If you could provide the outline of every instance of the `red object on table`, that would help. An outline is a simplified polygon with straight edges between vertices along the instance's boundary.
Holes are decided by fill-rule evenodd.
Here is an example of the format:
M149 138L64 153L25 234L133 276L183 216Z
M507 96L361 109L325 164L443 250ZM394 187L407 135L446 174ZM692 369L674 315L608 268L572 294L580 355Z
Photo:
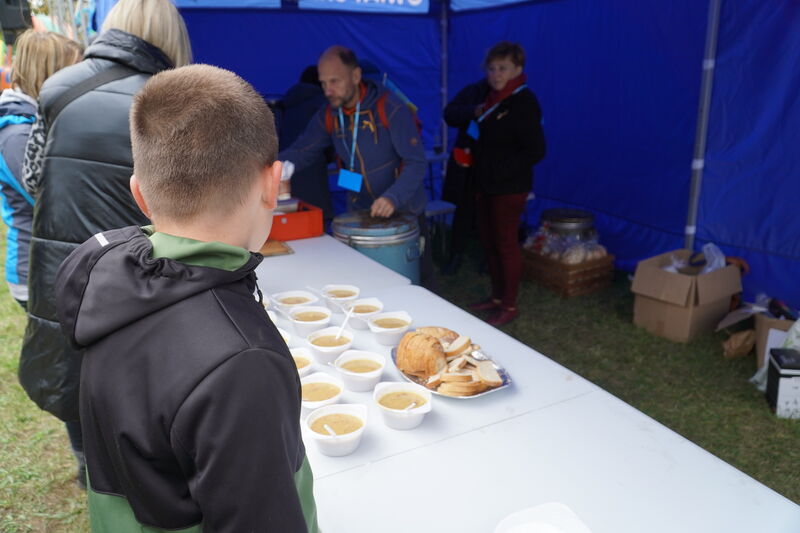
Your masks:
M314 237L322 235L323 231L323 214L321 209L310 204L300 201L296 212L284 213L276 213L273 219L272 228L268 239L283 241L287 241Z

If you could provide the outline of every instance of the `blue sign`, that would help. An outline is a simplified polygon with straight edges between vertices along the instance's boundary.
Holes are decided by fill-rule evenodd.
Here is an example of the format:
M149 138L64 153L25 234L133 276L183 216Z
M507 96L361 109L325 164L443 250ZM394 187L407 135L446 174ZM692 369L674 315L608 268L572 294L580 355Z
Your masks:
M174 0L174 4L179 8L281 8L281 0Z
M478 9L498 7L505 5L524 2L529 0L450 0L450 8L454 11L458 11Z
M382 13L427 14L429 10L429 0L299 0L298 4L301 9L337 10Z

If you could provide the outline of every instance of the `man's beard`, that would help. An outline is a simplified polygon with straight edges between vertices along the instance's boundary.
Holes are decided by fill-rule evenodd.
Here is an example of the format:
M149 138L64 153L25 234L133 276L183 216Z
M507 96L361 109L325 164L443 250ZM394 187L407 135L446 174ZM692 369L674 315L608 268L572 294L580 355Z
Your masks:
M356 95L357 87L353 86L348 94L344 97L335 97L328 100L333 108L337 108L344 107L346 104L354 99Z

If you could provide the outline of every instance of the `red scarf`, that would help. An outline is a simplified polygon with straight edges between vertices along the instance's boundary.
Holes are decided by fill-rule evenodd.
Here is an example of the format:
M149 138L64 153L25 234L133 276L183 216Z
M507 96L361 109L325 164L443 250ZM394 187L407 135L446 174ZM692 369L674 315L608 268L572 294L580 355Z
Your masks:
M521 73L519 76L507 82L504 88L501 91L491 90L487 97L484 106L485 111L510 96L518 88L527 82L527 77L525 73Z

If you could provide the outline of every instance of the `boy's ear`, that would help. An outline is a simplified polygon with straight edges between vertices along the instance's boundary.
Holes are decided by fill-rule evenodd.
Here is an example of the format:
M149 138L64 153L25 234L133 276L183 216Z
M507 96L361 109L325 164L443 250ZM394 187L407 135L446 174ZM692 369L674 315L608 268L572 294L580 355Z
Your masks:
M135 201L137 205L145 216L152 220L151 213L141 192L140 187L138 180L134 174L130 179L130 189Z
M279 192L279 188L282 171L282 161L276 161L271 165L265 166L262 171L262 182L264 186L262 190L262 199L265 203L267 208L272 210L276 208Z

